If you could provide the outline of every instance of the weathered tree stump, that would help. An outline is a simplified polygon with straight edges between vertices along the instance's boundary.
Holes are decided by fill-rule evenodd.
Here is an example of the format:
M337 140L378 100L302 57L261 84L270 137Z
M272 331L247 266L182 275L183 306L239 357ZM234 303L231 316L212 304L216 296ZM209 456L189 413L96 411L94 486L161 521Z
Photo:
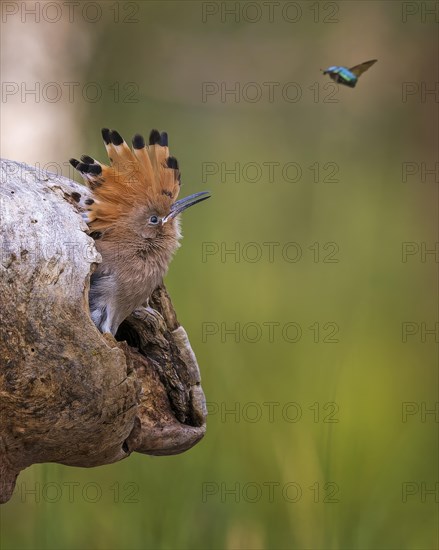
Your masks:
M171 301L164 287L157 288L150 303L163 316L157 318L139 311L131 315L121 326L115 340L110 334L101 334L91 320L88 308L89 279L94 265L101 260L80 214L83 201L90 196L88 189L66 178L40 171L20 163L2 160L0 164L0 254L0 406L1 416L0 439L0 502L6 502L11 497L18 472L34 463L49 462L88 467L112 463L127 457L132 452L160 455L176 454L187 450L199 441L205 433L206 410L198 366L185 331L178 323Z

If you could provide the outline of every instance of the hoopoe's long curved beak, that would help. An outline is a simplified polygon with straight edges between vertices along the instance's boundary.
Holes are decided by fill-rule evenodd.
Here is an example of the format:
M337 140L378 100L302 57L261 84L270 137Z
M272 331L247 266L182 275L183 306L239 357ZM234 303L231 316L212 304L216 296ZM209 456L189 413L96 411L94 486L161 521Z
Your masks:
M162 219L162 223L165 223L170 220L174 218L188 208L203 201L208 199L212 195L207 191L203 191L191 195L177 201L171 206L170 211L168 215Z

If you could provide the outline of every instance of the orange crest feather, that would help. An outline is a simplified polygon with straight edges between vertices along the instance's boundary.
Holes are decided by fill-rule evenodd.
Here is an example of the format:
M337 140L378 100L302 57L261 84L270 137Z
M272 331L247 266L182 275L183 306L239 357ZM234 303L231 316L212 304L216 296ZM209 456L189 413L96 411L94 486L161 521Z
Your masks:
M111 165L104 165L87 156L81 157L81 162L71 158L71 163L82 175L93 192L93 200L88 201L89 206L87 222L92 230L102 230L114 224L122 217L130 214L134 208L141 206L154 207L159 214L166 214L177 199L181 183L177 160L169 155L166 132L161 134L156 130L151 131L148 145L146 145L143 137L137 134L133 139L132 150L115 130L102 129L102 133Z

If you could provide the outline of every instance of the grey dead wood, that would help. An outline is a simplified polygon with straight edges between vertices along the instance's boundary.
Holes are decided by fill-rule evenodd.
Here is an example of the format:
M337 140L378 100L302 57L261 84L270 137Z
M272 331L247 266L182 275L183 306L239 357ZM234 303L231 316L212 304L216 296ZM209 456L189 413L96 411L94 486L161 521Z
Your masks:
M51 462L84 467L91 467L117 462L135 452L157 455L169 455L183 452L197 443L204 435L206 428L206 409L197 362L184 329L178 322L169 296L164 286L155 291L150 305L162 315L155 317L142 310L135 311L121 326L116 341L110 334L100 334L89 316L87 299L90 275L100 258L80 213L85 200L90 197L89 189L66 178L35 169L22 163L0 160L0 429L0 502L6 502L11 498L19 472L34 463Z

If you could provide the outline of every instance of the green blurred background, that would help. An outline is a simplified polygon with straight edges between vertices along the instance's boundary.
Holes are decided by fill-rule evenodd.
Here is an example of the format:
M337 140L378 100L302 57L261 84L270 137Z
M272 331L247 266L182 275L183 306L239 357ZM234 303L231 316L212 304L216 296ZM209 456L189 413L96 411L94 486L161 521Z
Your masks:
M52 464L36 465L21 473L12 500L1 509L2 549L353 549L430 549L438 547L438 417L427 412L438 406L437 336L425 332L438 323L437 256L422 253L437 243L438 175L421 173L434 168L438 143L438 98L431 91L437 81L438 33L431 2L167 2L82 2L69 14L65 4L58 22L55 7L39 2L40 21L23 13L23 6L3 19L2 57L3 79L30 86L56 81L64 91L58 101L50 101L48 87L38 101L15 94L3 99L2 156L74 175L63 162L84 153L106 160L99 128L109 125L127 139L156 127L169 133L171 150L181 162L185 195L209 188L214 198L184 215L184 241L165 280L182 324L186 328L199 363L210 416L206 436L195 448L180 456L155 458L136 454L115 465L87 470ZM350 66L374 58L380 61L361 77L355 89L334 86L319 70L334 64ZM69 98L65 82L79 82ZM237 94L220 94L235 87Z

